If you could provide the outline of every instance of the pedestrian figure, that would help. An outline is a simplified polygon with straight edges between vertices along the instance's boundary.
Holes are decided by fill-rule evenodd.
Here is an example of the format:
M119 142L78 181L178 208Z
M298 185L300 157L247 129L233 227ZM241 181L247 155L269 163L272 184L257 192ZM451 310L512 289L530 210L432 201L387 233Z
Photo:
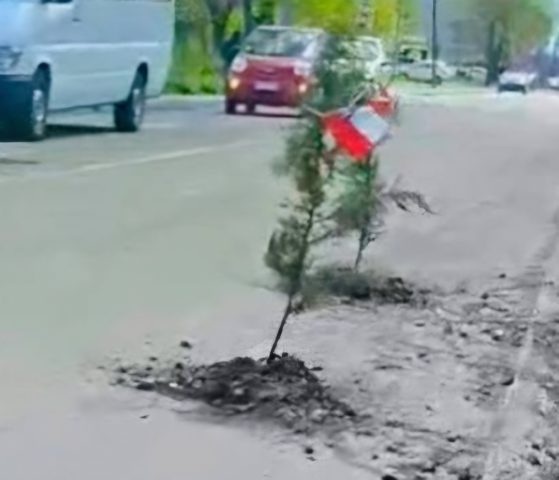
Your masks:
M242 37L240 31L236 30L224 43L222 49L222 56L226 69L228 70L231 64L239 52L241 44L241 39Z

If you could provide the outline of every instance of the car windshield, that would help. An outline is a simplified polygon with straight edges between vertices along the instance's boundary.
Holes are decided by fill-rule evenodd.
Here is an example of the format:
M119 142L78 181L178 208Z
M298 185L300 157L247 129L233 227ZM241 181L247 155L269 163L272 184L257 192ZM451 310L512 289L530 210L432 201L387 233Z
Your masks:
M246 41L243 49L245 53L254 55L299 58L312 58L316 52L318 36L316 32L288 29L258 29L250 35Z
M507 70L508 72L517 73L531 73L536 71L536 67L532 58L526 58L524 59L520 59L513 62L511 64Z
M535 73L535 69L533 67L529 66L514 66L509 68L505 71L508 73L521 74L528 74Z

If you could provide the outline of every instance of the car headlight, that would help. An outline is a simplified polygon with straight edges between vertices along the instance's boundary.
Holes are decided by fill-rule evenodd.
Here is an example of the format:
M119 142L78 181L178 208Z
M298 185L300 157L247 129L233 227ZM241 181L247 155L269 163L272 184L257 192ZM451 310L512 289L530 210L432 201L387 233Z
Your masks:
M8 71L12 69L16 66L20 59L22 54L21 50L14 47L4 46L0 46L0 71Z

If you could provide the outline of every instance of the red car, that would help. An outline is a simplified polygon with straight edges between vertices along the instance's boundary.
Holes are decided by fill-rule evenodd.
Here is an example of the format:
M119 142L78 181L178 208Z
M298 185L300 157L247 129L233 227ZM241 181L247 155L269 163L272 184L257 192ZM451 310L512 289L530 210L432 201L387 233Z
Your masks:
M314 70L325 40L325 33L317 29L300 29L288 27L259 27L247 38L239 54L232 63L227 79L225 109L227 114L236 114L238 104L244 104L248 113L253 113L258 105L281 107L299 107L313 85Z

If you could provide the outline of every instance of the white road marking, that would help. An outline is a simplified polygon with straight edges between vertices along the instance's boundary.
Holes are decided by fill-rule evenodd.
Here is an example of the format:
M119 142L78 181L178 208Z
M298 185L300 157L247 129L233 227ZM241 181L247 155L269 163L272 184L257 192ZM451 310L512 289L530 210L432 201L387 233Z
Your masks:
M169 122L165 123L161 122L159 123L149 123L144 125L143 128L146 130L175 130L182 129L183 127L184 126L178 123L171 123Z
M26 181L38 179L53 179L79 175L141 165L171 161L191 157L242 148L254 146L264 143L261 141L239 141L217 146L208 146L167 152L126 160L102 163L88 164L73 168L52 172L45 172L37 174L25 176L5 178L0 179L0 183L4 183L18 181Z

